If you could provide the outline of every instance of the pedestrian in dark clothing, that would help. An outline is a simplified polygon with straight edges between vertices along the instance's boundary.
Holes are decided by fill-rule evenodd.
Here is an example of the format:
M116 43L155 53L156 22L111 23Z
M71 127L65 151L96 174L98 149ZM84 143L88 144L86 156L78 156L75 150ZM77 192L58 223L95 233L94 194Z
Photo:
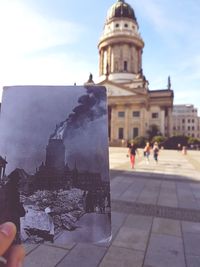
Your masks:
M155 142L153 148L153 154L155 162L157 163L158 161L159 147L157 142Z
M24 217L25 215L25 210L22 203L20 201L19 184L20 178L19 171L20 170L16 169L8 176L9 180L7 184L6 185L7 203L6 202L7 207L9 220L15 224L17 231L15 241L15 243L21 243L20 232L20 217Z
M89 191L86 196L86 213L94 212L94 199L93 195L91 191Z

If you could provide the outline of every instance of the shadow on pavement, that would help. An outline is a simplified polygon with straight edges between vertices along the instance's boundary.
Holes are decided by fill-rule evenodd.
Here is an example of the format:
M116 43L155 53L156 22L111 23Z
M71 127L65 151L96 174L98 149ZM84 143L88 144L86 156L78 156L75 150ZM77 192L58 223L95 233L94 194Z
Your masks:
M196 178L194 178L182 175L168 174L163 174L162 172L158 173L150 172L145 172L139 171L139 172L131 170L130 171L126 170L112 170L111 168L110 173L110 178L111 180L115 178L117 176L131 177L140 179L141 178L145 179L158 180L164 181L179 182L200 183L200 176L198 181Z

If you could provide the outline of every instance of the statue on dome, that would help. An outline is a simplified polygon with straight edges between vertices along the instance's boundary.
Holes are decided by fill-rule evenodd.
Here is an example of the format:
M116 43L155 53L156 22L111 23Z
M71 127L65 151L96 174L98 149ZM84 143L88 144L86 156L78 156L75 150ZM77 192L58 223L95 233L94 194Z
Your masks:
M91 82L89 83L93 82L93 77L92 73L90 73L88 82Z
M171 81L170 76L168 76L168 80L167 89L170 90L171 90Z
M90 73L88 81L84 84L86 85L91 84L94 84L93 77L92 73Z

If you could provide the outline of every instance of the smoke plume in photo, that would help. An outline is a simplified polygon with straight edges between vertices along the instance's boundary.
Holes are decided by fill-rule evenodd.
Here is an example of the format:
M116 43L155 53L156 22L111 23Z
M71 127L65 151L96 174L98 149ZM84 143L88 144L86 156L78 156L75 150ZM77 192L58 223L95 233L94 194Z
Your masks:
M66 161L71 169L75 166L81 170L86 170L98 172L102 173L102 179L108 180L108 147L106 93L104 87L94 86L85 87L83 86L13 86L4 88L0 124L0 153L2 157L6 157L8 164L6 170L7 176L14 168L22 168L29 173L34 173L37 167L45 160L46 148L49 138L54 139L62 139L65 145L66 151Z

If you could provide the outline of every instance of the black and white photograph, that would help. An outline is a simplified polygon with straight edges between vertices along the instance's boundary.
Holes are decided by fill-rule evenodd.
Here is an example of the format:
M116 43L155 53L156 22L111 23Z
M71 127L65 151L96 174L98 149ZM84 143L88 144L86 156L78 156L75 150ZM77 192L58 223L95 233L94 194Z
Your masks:
M8 86L3 89L0 123L0 223L7 221L13 221L17 228L15 243L29 243L38 244L46 242L56 243L77 242L85 242L96 243L109 242L111 235L111 214L108 145L107 97L105 87L92 85L86 86L35 86Z

